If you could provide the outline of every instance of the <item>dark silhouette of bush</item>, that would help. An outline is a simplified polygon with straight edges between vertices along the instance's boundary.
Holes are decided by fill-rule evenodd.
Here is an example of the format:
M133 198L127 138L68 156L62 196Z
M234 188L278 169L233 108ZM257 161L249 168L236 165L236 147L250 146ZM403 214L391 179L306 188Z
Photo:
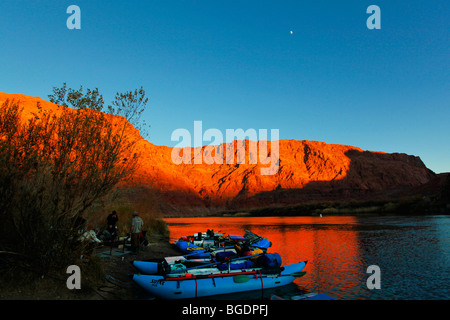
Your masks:
M83 215L94 203L109 193L115 185L131 176L136 168L138 156L134 150L135 138L129 137L125 134L127 126L131 126L126 117L139 125L139 118L148 100L143 89L117 94L112 106L108 106L108 113L123 115L114 124L110 121L111 117L102 112L104 101L97 89L88 91L67 89L65 82L62 88L55 88L49 100L63 106L62 111L57 113L37 107L37 112L26 122L22 120L22 109L19 101L5 101L0 110L0 259L15 275L17 270L28 271L37 276L64 272L68 265L74 264L86 249L86 243L80 242L79 238L85 227Z

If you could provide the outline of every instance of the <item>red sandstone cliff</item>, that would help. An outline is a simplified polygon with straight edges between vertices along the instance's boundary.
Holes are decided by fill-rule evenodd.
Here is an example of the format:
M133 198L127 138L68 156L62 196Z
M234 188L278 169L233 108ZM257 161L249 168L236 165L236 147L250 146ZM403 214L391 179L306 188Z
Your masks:
M151 190L157 194L161 211L165 213L179 213L232 208L254 207L278 204L293 204L313 199L335 199L364 197L381 192L387 193L417 187L430 182L436 176L423 163L419 157L396 153L392 154L366 151L356 147L313 141L281 140L278 142L279 150L279 161L273 175L262 175L260 169L270 167L261 163L249 164L249 142L245 141L246 156L243 164L236 164L239 154L237 146L244 142L238 141L234 146L233 155L235 156L233 164L193 164L195 152L205 151L198 149L190 149L192 164L175 164L172 160L172 148L154 145L141 137L138 131L130 126L127 133L138 138L136 146L140 156L139 165L133 180L124 187L133 189L135 193L145 194L144 190ZM40 102L41 107L56 111L61 107L36 97L21 95L0 93L0 106L7 98L21 100L25 116L36 110L36 102ZM224 144L222 151L232 146ZM216 145L214 153L220 150ZM271 150L270 142L266 150ZM258 152L262 146L258 143ZM225 163L225 153L223 157Z

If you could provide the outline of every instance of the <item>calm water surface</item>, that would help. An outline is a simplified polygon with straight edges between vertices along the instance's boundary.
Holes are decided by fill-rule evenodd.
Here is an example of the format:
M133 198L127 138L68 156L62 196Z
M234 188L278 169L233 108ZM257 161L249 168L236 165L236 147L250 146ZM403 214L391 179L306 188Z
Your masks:
M175 241L183 235L189 235L209 228L228 234L242 235L248 230L268 238L273 244L268 252L279 252L284 264L307 260L306 275L296 280L291 285L265 292L242 293L237 296L217 296L218 299L268 299L272 293L288 299L292 296L305 292L318 292L325 293L340 299L372 299L383 300L406 299L446 300L450 298L450 216L401 217L364 217L340 216L338 217L242 217L198 218L171 218L165 219L169 226L171 241ZM366 269L371 265L378 265L381 271L381 289L368 290L366 282L369 276Z

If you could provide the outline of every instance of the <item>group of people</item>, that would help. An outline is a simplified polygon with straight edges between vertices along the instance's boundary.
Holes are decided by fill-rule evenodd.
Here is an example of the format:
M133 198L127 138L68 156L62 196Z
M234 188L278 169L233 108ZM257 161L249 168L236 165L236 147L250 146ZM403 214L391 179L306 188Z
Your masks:
M134 252L138 251L140 246L141 238L146 238L143 234L143 229L144 223L143 219L139 216L138 212L134 211L132 217L130 228L131 240L131 247ZM118 232L117 225L119 219L116 211L112 211L112 213L108 215L107 220L107 230L110 235L112 240L113 240L118 236Z

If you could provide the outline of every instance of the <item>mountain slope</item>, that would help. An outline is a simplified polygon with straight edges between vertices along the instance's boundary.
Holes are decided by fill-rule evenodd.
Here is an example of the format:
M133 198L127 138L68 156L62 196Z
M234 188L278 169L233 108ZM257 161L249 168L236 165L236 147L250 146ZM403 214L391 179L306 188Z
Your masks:
M359 198L381 193L385 194L407 190L429 183L436 175L423 164L419 157L403 154L365 151L356 147L313 141L281 140L273 143L278 143L279 167L272 167L272 175L261 175L261 169L271 167L262 163L248 164L255 155L249 153L249 141L235 141L234 145L224 144L208 148L187 148L183 150L188 154L192 164L175 164L172 158L173 148L155 145L142 138L137 130L130 126L126 134L139 138L136 147L140 155L138 168L133 179L121 187L133 190L134 196L145 190L150 190L158 195L160 210L164 213L183 213L266 206L276 204L292 204L315 199L336 199ZM42 108L56 111L61 107L36 97L13 94L0 93L0 104L7 99L19 99L24 107L24 115L29 115L37 110L35 103L39 102ZM216 155L224 150L222 158L224 164L194 164L195 154ZM235 157L233 163L226 164L227 149L232 152L227 154ZM245 147L245 157L240 153L239 146ZM257 150L266 150L258 141ZM269 141L267 150L271 150L272 145ZM242 164L237 164L238 159L244 160ZM110 121L115 121L113 115Z

